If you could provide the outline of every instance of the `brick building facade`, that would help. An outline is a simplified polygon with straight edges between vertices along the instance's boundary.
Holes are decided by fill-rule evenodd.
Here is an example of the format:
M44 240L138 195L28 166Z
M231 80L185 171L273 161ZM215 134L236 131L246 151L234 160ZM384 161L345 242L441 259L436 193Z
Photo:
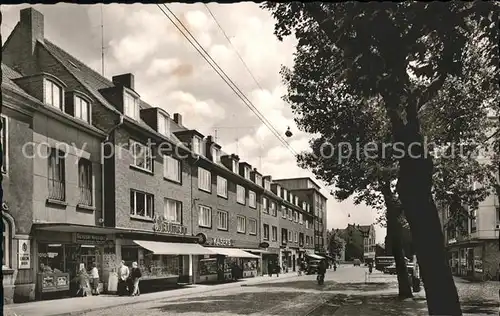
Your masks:
M266 272L268 260L276 260L283 242L298 255L288 264L292 266L305 248L313 249L313 211L296 196L273 190L271 176L265 176L235 155L225 153L213 139L183 125L181 113L170 114L141 100L140 91L136 91L132 74L116 75L109 81L44 37L44 19L41 13L31 8L21 10L20 20L3 46L2 81L2 143L5 149L3 176L4 200L2 215L4 228L4 302L31 300L52 293L73 291L70 281L81 268L87 270L95 263L99 269L101 285L104 290L115 291L111 285L121 259L128 265L135 261L143 271L143 285L161 280L162 284L212 281L230 278L234 264L241 268L243 278ZM292 238L281 239L281 227L292 233ZM32 144L28 151L22 152L24 144ZM281 210L286 210L286 220L281 217Z

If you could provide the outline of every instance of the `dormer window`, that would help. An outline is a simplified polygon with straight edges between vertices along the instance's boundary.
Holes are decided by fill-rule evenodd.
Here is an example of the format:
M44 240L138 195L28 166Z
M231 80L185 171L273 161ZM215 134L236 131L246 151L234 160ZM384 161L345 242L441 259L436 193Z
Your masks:
M78 96L74 96L74 117L82 120L88 123L90 122L90 106L89 102Z
M61 110L63 109L62 102L62 88L58 85L52 81L47 79L44 79L44 103L55 107Z
M129 93L125 92L124 95L124 114L129 117L135 120L138 120L139 114L139 104L138 99Z
M264 180L264 188L269 191L271 190L270 185L270 181L268 180Z
M166 136L168 136L170 132L169 123L168 117L166 115L159 113L158 116L158 127L157 125L158 130L157 131L162 134Z
M212 158L213 162L218 163L220 163L220 150L214 146L212 146L212 151L211 155L212 153Z
M245 167L244 170L244 176L246 179L250 179L250 169L247 167Z
M262 177L260 175L256 174L255 177L255 183L260 186L262 186Z
M234 173L238 173L238 161L234 160L232 160L232 170Z
M192 142L192 150L195 154L200 155L202 154L202 141L200 137L196 136L194 136Z

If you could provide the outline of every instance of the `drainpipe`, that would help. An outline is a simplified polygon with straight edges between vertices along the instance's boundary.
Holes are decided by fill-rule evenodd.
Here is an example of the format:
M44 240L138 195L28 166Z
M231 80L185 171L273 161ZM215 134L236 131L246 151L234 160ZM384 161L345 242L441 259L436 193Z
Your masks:
M101 204L102 212L100 221L102 226L104 227L105 211L105 197L104 193L105 183L104 160L104 147L105 145L109 140L111 133L124 123L124 116L120 115L118 124L117 124L111 128L110 129L106 134L106 138L104 140L101 144Z

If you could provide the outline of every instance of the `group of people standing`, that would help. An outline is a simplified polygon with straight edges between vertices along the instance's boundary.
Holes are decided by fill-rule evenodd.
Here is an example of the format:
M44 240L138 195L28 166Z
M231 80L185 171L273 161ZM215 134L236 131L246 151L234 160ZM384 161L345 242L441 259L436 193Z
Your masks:
M127 266L122 259L120 266L118 270L118 281L117 292L119 296L123 296L127 295L132 296L140 296L139 283L140 279L142 276L141 272L136 261L132 263L132 270Z

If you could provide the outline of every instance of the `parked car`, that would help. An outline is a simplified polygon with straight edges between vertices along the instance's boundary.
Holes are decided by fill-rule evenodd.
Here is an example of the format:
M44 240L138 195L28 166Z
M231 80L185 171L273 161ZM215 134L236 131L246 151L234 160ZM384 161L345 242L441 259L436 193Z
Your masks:
M355 267L356 266L361 266L361 260L359 259L354 259L353 263Z
M396 264L394 263L384 268L383 274L389 274L393 275L396 274ZM413 263L407 263L407 266L408 272L412 274L413 273L414 265Z

